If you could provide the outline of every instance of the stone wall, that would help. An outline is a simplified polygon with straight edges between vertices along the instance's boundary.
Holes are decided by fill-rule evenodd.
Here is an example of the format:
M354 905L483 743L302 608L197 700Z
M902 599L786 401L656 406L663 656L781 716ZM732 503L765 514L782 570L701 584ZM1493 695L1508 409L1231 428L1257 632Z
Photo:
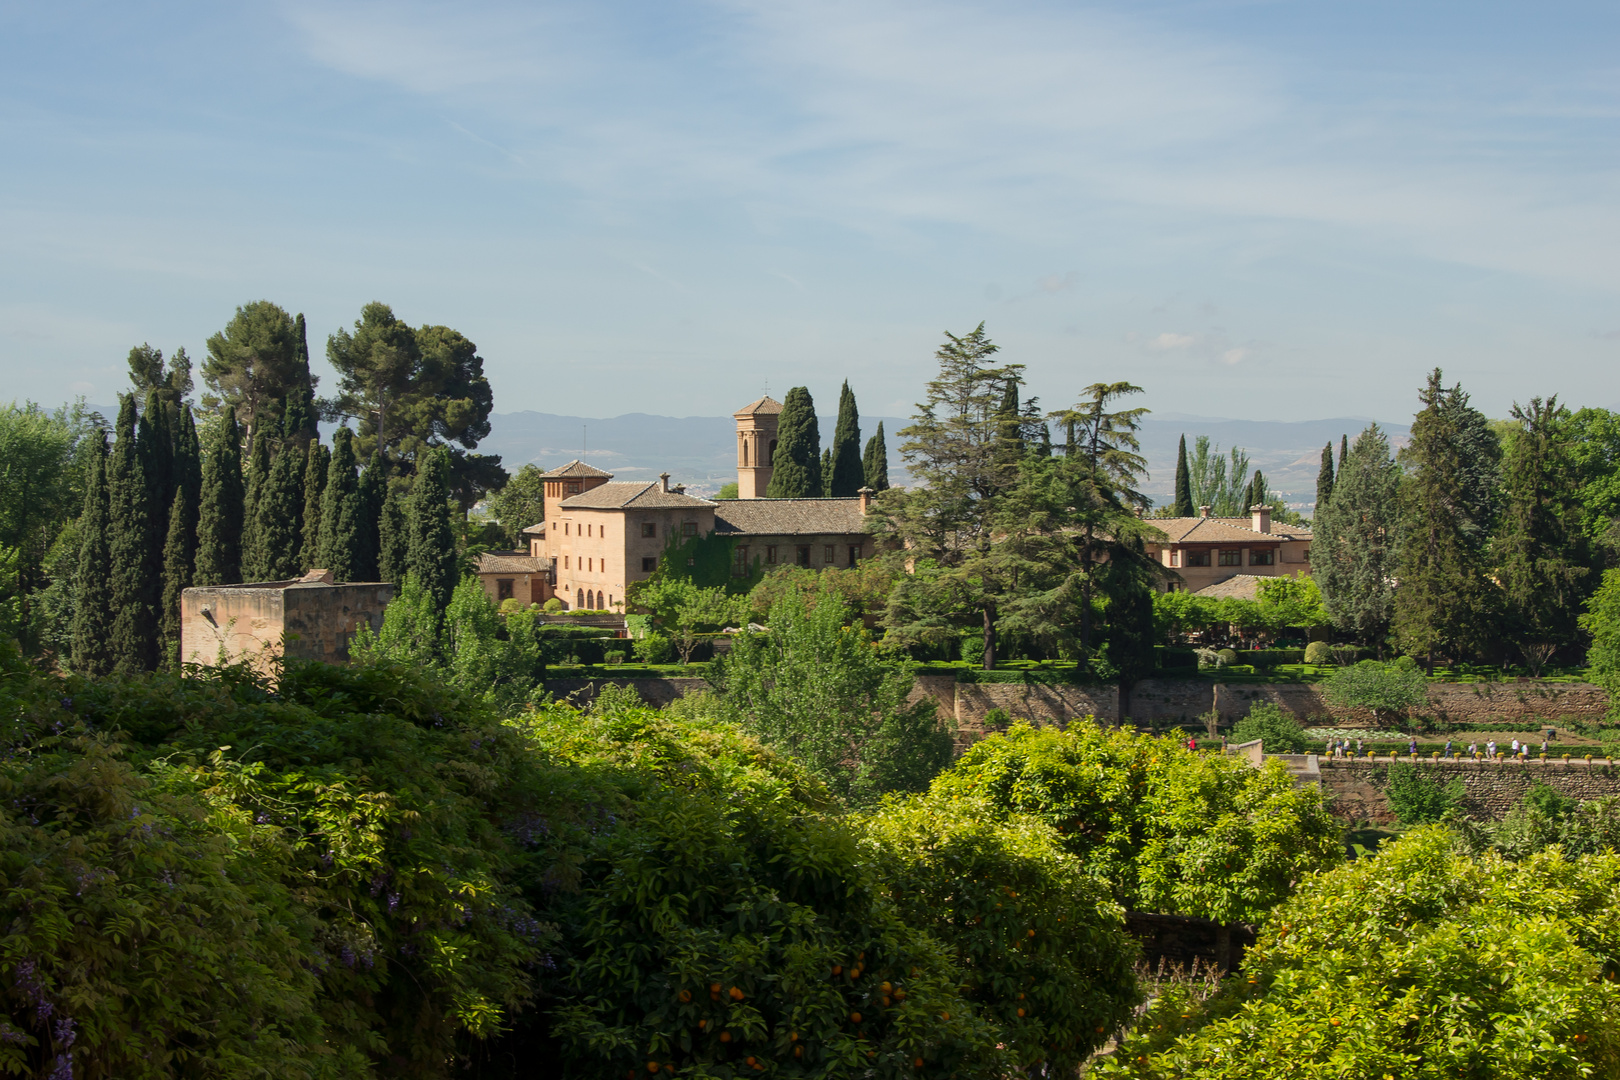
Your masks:
M1463 811L1474 820L1499 820L1520 800L1535 782L1543 782L1566 796L1583 800L1620 793L1620 768L1601 758L1589 764L1583 760L1479 761L1458 759L1416 763L1414 768L1444 784L1458 778L1464 783ZM1396 820L1383 793L1390 765L1389 761L1341 760L1319 758L1320 782L1334 815L1346 821L1370 820L1378 824L1392 824Z
M544 687L558 700L568 699L581 706L591 703L601 688L606 685L634 687L648 706L661 708L684 696L708 688L707 680L699 678L625 678L616 679L563 678L545 680Z
M266 669L278 656L341 663L348 661L348 645L361 623L380 631L384 609L393 597L394 586L384 583L329 584L321 581L288 581L185 589L181 601L181 662L214 665L223 658L228 664L244 660Z

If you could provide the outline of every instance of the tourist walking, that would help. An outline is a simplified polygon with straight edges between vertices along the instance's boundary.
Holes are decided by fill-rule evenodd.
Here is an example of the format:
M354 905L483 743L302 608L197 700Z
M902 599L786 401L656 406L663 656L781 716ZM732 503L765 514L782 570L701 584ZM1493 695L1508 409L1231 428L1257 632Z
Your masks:
M1448 759L1453 758L1453 744L1451 740L1448 740L1445 745L1444 752L1444 757Z
M1497 756L1497 745L1494 739L1487 741L1487 758L1491 760L1495 760Z
M1471 759L1477 758L1478 754L1478 747L1477 742L1471 742L1466 750Z
M1356 753L1358 757L1364 756L1364 747L1363 740L1358 737L1356 741Z
M1515 757L1519 756L1520 746L1519 740L1516 737L1511 740L1511 755Z

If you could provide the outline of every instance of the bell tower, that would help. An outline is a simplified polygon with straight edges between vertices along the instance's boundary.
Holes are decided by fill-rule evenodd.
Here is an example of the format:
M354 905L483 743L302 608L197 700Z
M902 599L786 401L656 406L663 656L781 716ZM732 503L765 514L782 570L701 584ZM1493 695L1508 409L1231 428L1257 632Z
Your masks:
M737 425L738 455L738 480L739 498L748 499L764 498L772 475L772 462L776 448L779 417L784 406L767 395L745 406L733 415Z

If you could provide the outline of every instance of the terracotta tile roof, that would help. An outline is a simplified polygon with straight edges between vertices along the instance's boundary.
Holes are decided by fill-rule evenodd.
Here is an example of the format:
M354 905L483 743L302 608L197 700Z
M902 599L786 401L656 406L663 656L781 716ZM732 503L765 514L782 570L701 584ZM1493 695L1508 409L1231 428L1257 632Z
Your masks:
M604 478L611 479L614 474L595 468L576 459L562 466L542 474L542 479L577 478Z
M663 491L660 481L644 482L607 482L586 492L563 499L558 505L564 509L604 509L633 508L640 509L689 507L694 508L710 507L715 505L707 500L672 491Z
M529 574L550 572L554 561L548 557L537 557L518 552L485 552L480 555L477 570L478 574Z
M724 500L716 503L716 533L730 535L777 535L854 534L866 532L859 498L822 498L818 499L754 499Z
M1228 598L1254 600L1258 598L1258 587L1260 582L1275 579L1272 577L1239 574L1196 591L1195 595L1216 598Z
M1252 528L1252 517L1246 517L1149 519L1149 523L1163 531L1171 543L1224 542L1242 542L1251 543L1261 540L1283 541L1290 540L1312 540L1312 532L1308 528L1272 522L1270 533L1260 533Z
M539 539L544 539L546 534L546 522L540 522L520 530L520 536L531 537Z
M737 417L748 415L767 414L777 414L782 412L783 404L766 395L744 406L733 415Z

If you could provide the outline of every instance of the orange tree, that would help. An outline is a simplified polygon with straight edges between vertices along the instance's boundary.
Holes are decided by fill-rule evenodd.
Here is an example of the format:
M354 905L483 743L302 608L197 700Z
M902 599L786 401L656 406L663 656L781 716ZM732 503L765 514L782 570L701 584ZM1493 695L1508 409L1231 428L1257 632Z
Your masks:
M994 1075L1008 1064L992 1025L961 996L961 973L941 945L907 921L861 859L854 833L831 813L828 792L803 769L728 727L715 728L648 710L630 693L601 698L588 714L556 705L518 721L540 752L597 777L603 814L571 888L559 890L550 908L566 933L565 960L545 992L566 1068L599 1076L906 1076Z
M1219 922L1256 921L1291 892L1296 880L1342 861L1339 832L1316 789L1299 788L1276 762L1257 770L1236 759L1188 751L1174 740L1076 721L1065 730L1021 724L973 745L952 768L936 777L931 791L939 798L980 798L997 813L1030 815L1054 828L1064 846L1128 908L1208 918Z
M1570 860L1554 847L1513 864L1493 854L1475 858L1460 851L1454 835L1441 826L1424 826L1370 857L1306 880L1297 894L1272 912L1244 962L1243 973L1202 1004L1173 990L1161 996L1120 1049L1093 1069L1101 1077L1270 1080L1389 1076L1433 1080L1555 1080L1620 1075L1620 1035L1612 1021L1620 1012L1620 856L1611 853Z
M997 816L981 800L920 797L889 801L865 821L865 844L870 862L908 924L925 929L949 948L962 972L963 994L989 1023L1020 1066L1034 1074L1068 1076L1130 1018L1138 998L1133 970L1137 949L1123 931L1123 912L1100 884L1088 878L1078 860L1063 850L1054 831L1026 815Z

